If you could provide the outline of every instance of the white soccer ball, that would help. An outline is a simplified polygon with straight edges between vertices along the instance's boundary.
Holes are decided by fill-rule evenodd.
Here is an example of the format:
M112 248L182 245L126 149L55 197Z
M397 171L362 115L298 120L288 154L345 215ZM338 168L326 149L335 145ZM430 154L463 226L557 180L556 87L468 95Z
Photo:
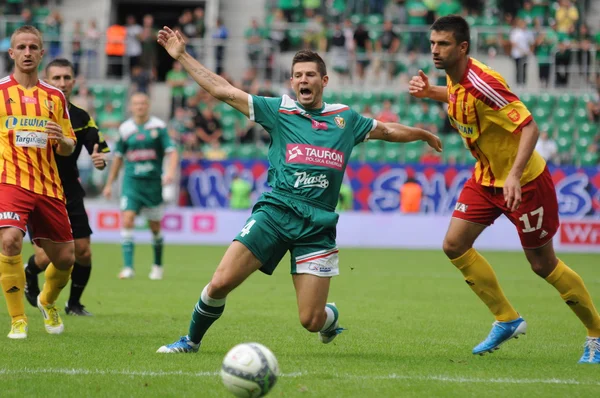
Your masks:
M279 371L278 363L273 353L266 347L258 343L244 343L235 346L227 353L223 361L221 372L221 376L225 387L237 397L264 397L272 388L276 382Z

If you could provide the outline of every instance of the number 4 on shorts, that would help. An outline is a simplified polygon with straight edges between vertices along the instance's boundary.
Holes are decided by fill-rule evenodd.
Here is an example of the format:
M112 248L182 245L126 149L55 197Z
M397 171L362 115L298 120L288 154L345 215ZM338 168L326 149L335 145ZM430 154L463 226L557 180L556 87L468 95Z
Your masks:
M250 230L255 223L256 223L256 220L250 220L243 228L241 231L241 232L240 236L243 237L250 233Z

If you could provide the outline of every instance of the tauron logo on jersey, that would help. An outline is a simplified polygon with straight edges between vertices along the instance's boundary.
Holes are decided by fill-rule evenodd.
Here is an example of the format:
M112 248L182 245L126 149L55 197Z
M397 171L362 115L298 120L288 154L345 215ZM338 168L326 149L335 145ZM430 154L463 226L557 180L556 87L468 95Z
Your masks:
M466 213L468 208L468 205L458 202L457 202L455 206L455 210L464 213Z
M346 124L345 119L340 116L336 116L334 119L334 120L336 124L340 129L344 129Z
M13 212L0 212L0 220L13 220L20 221L20 217L17 213Z
M48 138L46 133L25 131L15 131L15 145L19 147L27 147L46 148L47 144Z
M306 172L297 172L293 174L297 177L294 187L297 188L301 188L316 187L325 189L329 186L329 182L325 174L316 174L310 175Z
M298 163L316 165L342 170L344 163L344 153L330 148L320 147L302 144L287 144L286 149L286 163Z
M157 158L156 151L153 149L140 149L138 150L133 150L129 152L128 152L126 156L128 161L142 161L153 160Z
M507 115L507 116L511 121L516 122L520 119L520 115L518 111L516 109L512 109Z

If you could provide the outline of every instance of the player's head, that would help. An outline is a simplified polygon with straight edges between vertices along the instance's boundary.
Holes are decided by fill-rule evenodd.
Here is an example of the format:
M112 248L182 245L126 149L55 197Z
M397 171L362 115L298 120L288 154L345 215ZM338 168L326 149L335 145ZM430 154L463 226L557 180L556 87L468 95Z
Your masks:
M48 63L45 69L46 82L61 90L67 99L68 101L72 93L75 82L74 69L73 65L69 60L62 58L57 58Z
M293 59L291 73L291 85L296 95L298 102L306 108L318 108L322 106L322 99L323 89L327 86L328 80L327 72L325 62L317 53L310 50L301 50L296 53Z
M42 35L38 29L29 25L25 25L15 30L11 37L11 46L8 51L11 58L15 63L15 68L19 71L25 73L37 73L37 69L44 53Z
M431 32L430 37L431 52L433 57L434 64L437 69L448 69L455 65L461 58L465 57L469 54L470 46L470 29L468 23L463 17L456 15L448 15L437 19L430 28Z
M140 120L144 120L148 119L149 115L150 105L150 101L148 95L144 93L138 92L132 95L130 99L130 109L132 116L136 119Z

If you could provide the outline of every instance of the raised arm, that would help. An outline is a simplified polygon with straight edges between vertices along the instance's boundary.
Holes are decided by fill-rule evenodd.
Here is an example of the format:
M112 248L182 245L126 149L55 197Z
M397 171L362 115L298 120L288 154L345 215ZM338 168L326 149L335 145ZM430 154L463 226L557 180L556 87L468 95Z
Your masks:
M189 75L205 90L211 95L219 100L227 103L245 115L249 116L248 94L245 92L233 86L223 78L209 70L190 55L185 49L185 41L180 32L171 30L169 27L165 26L159 31L157 40L160 45L165 48L171 57L180 62Z
M380 121L377 121L377 126L370 134L369 139L382 140L392 142L401 142L403 143L417 141L425 141L430 146L438 152L442 151L441 139L429 131L396 123L384 123Z

